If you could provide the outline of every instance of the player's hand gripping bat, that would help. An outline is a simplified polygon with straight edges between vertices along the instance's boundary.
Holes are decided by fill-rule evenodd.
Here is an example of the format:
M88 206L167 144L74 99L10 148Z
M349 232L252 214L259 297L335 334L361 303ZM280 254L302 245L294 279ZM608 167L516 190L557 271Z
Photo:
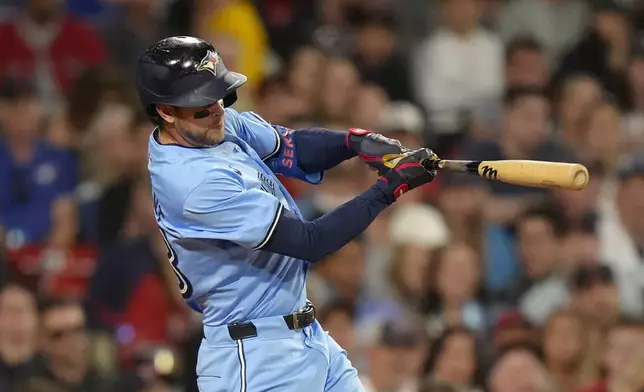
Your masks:
M461 160L445 160L438 159L425 161L424 166L429 170L442 170L477 174L484 178L511 184L533 187L573 190L582 190L588 185L589 175L587 168L580 164L529 160L507 160L485 161Z

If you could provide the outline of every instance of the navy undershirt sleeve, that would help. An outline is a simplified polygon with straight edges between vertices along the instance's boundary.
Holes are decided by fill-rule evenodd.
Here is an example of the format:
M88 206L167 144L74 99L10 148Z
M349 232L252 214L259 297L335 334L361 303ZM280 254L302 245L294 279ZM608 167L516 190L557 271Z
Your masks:
M260 249L313 262L320 261L327 255L341 248L364 231L377 216L381 212L394 201L393 193L385 182L378 181L373 186L356 197L326 214L312 221L304 221L289 211L284 210L278 220L270 240Z
M321 128L312 128L310 129L304 129L293 132L295 148L295 152L297 156L298 167L306 174L325 171L358 154L349 149L346 143L347 132L332 130Z

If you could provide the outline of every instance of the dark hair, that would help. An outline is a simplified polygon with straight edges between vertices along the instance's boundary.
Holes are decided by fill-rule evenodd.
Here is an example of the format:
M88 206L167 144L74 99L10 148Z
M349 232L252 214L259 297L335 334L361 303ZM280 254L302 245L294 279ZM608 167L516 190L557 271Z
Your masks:
M475 349L473 358L475 366L472 376L472 380L473 384L478 384L478 382L481 378L481 367L479 361L479 351L475 336L471 331L464 327L460 326L455 326L447 329L435 340L432 343L424 364L424 374L426 378L431 377L436 367L440 357L444 351L448 341L452 336L459 335L467 335L472 340Z
M81 304L77 301L73 299L65 297L57 297L48 297L40 298L38 302L38 310L41 315L52 310L59 309L59 308L76 307L83 309Z
M462 247L467 247L477 256L479 263L481 263L481 257L471 245L465 242L452 242L452 243L439 247L433 251L431 259L432 261L427 268L426 283L426 289L420 306L422 313L429 314L440 312L442 308L442 299L438 290L438 275L445 262L445 257L451 249ZM474 296L477 300L485 301L486 295L484 286L479 279L477 290ZM483 267L479 264L479 268Z
M509 42L506 46L505 53L505 57L506 63L509 63L514 55L519 52L524 51L536 52L543 53L544 49L538 40L532 37L528 36L529 37L519 37L515 38Z
M524 87L513 87L507 90L504 95L503 100L503 104L506 108L514 105L520 100L524 98L533 97L548 99L546 92L542 88L534 87L522 86Z
M570 279L570 284L574 290L583 290L591 287L597 283L602 283L607 285L611 285L615 283L615 279L614 274L610 266L602 264L595 265L583 265L574 270L571 274Z
M618 328L629 329L640 329L644 332L644 318L640 317L635 317L623 315L618 318L618 319L612 327L611 330L620 329Z
M374 12L370 12L358 16L355 21L354 26L359 29L373 27L377 28L381 28L390 31L394 31L395 27L395 21L394 17L390 14L386 13Z
M538 218L545 220L552 227L554 234L557 238L561 238L568 233L568 222L566 219L560 206L554 203L549 202L532 207L527 210L516 219L514 230L516 232L521 223L529 219Z

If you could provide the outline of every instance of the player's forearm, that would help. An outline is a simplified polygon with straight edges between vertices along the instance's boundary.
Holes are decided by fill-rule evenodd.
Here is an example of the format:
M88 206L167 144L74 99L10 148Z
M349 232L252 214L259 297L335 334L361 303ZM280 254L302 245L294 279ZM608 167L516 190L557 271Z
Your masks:
M336 166L344 161L358 155L347 146L347 132L343 131L338 131L321 128L313 128L295 131L293 135L298 165L304 173L313 173L322 172Z
M268 251L314 262L319 261L329 254L341 248L364 231L377 216L381 212L394 201L393 193L385 182L379 181L360 195L314 221L306 222L301 220L290 212L285 212L280 216L270 240L262 249Z

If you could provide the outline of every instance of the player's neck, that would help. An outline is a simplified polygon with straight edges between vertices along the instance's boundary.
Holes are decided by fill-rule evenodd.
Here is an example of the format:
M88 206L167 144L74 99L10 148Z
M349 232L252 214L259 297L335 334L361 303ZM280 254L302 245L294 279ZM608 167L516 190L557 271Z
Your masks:
M158 140L160 144L173 144L182 146L187 147L192 147L186 140L173 130L165 127L159 127L158 136Z

